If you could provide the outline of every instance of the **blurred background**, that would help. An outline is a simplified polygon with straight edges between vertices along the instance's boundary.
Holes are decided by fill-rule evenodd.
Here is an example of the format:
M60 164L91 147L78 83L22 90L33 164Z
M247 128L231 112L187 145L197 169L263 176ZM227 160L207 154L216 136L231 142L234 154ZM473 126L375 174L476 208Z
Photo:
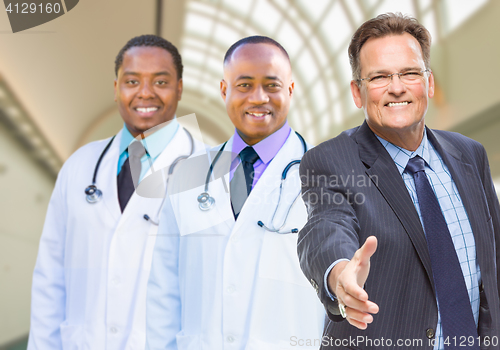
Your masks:
M123 125L114 103L113 90L115 55L131 37L143 34L159 34L173 42L181 52L185 69L184 91L177 115L196 114L206 142L214 145L230 137L234 129L227 116L219 92L223 55L231 44L243 37L257 34L270 36L280 42L290 54L296 88L289 117L290 124L312 144L317 144L361 123L364 117L351 100L349 85L351 75L346 48L354 31L363 21L385 12L401 12L418 18L431 32L433 39L431 62L437 88L426 118L429 127L455 131L480 141L487 149L494 181L500 185L500 41L500 0L140 0L81 0L73 10L44 25L13 34L5 11L0 11L0 342L0 350L25 349L29 325L31 279L44 218L56 176L63 162L79 147L91 141L114 135Z

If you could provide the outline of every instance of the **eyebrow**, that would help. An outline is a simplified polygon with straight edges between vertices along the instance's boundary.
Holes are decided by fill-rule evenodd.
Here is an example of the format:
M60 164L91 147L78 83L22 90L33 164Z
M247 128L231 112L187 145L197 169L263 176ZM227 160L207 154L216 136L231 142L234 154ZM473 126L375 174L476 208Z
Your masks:
M171 76L173 75L169 72L165 71L163 71L159 72L153 73L154 76L166 75L167 76ZM131 75L138 76L142 74L140 73L131 71L127 71L122 75Z
M254 78L255 77L247 76L240 76L235 80L253 80Z
M404 68L400 71L402 72L415 71L420 71L423 69L419 67L406 67L408 68Z
M235 80L254 80L255 78L251 76L240 76ZM276 76L266 76L265 79L268 80L275 80L282 81Z
M420 67L407 67L402 69L397 73L401 73L411 71L419 71L423 69ZM371 72L367 75L380 74L390 74L389 71L390 70L378 70L376 71Z

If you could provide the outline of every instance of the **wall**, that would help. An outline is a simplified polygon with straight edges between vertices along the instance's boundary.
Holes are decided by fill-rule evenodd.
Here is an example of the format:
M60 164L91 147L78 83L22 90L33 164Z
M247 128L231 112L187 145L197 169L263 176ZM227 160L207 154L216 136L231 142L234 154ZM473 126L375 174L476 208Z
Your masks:
M31 157L15 139L7 129L0 122L0 194L0 256L0 346L8 343L27 335L29 327L31 279L38 249L38 244L45 215L55 179L51 178Z

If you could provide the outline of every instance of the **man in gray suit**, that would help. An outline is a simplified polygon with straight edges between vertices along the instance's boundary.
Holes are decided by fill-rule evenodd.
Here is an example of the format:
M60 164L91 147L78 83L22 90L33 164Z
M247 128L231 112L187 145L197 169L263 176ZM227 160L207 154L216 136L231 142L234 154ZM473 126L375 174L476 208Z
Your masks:
M304 200L308 208L308 222L299 234L298 251L302 270L316 289L329 317L322 342L322 349L383 349L390 348L413 349L499 349L500 335L499 277L497 267L500 263L500 213L498 200L492 183L486 152L479 143L456 133L428 129L424 120L429 100L434 94L434 78L430 68L430 33L414 19L398 14L385 14L364 23L355 33L348 49L353 75L351 90L356 107L364 109L365 121L361 126L346 131L306 153L300 167Z

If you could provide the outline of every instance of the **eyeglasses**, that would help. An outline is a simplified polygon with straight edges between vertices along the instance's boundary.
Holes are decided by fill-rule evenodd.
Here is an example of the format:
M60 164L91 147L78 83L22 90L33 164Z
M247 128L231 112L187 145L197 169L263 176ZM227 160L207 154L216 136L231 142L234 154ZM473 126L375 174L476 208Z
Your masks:
M379 88L388 86L391 83L393 76L399 76L400 81L406 85L417 84L426 72L430 72L430 69L426 69L419 71L410 71L399 73L385 74L381 74L374 76L355 80L359 83L362 81L366 81L370 87L375 88Z

